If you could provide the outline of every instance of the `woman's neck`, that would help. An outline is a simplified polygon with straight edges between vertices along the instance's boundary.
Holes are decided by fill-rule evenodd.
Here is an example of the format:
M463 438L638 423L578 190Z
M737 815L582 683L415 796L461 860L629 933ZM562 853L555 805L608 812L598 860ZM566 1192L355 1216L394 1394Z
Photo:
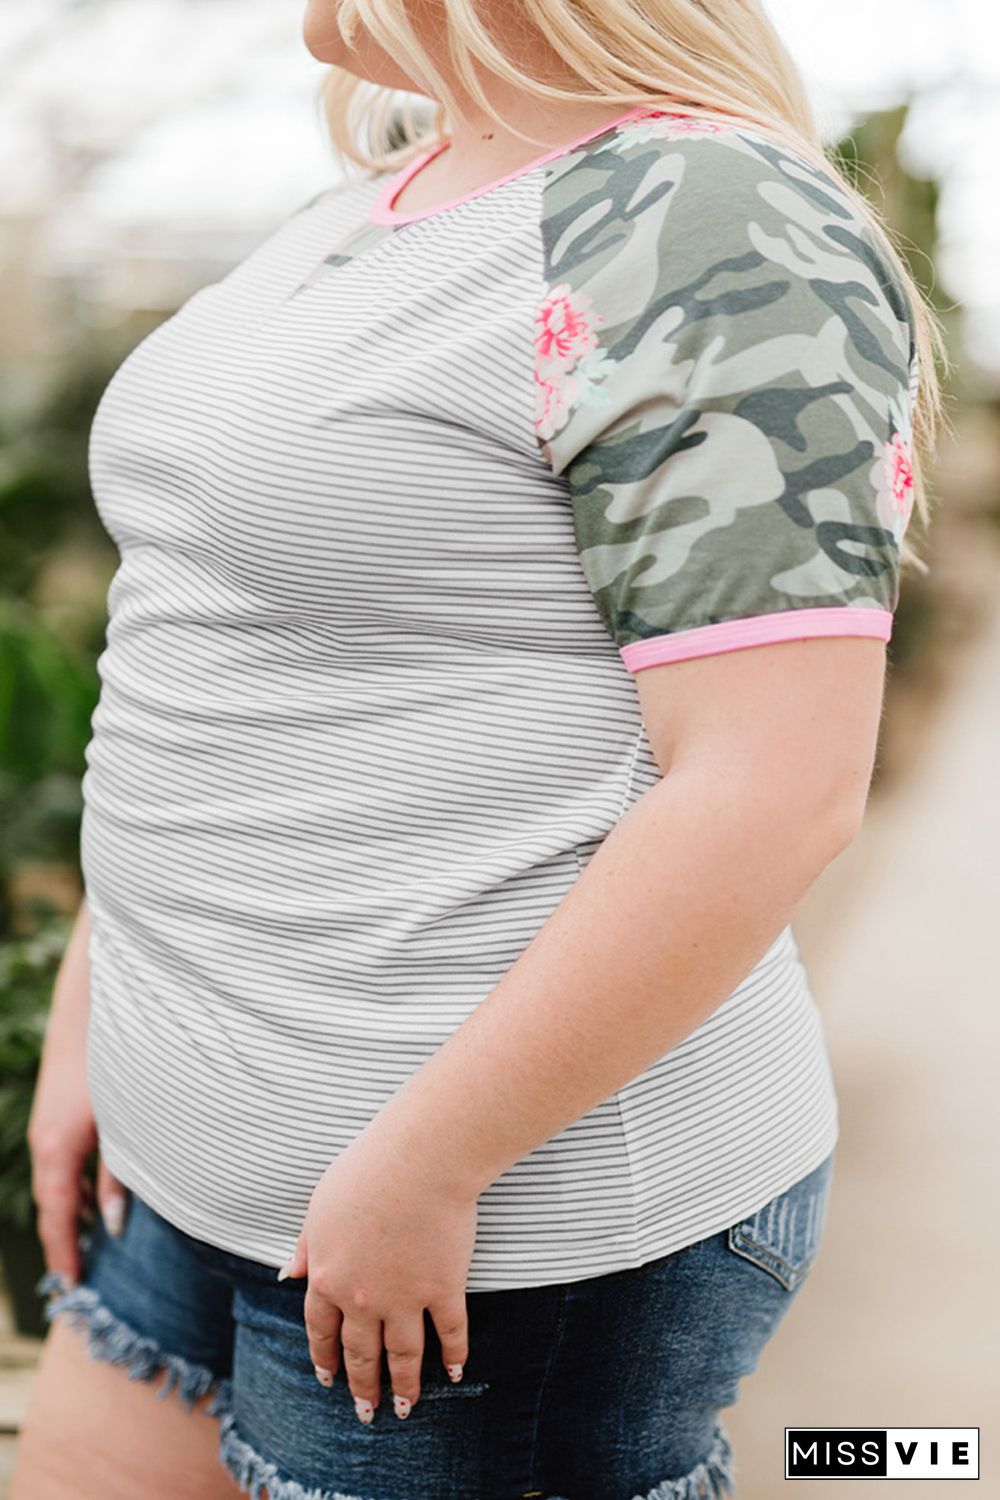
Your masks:
M394 202L397 212L416 213L442 202L463 196L538 159L545 154L621 117L631 106L615 101L540 100L519 94L497 104L508 119L513 118L528 140L480 109L469 106L463 116L456 119L449 135L449 146L423 168L401 191Z

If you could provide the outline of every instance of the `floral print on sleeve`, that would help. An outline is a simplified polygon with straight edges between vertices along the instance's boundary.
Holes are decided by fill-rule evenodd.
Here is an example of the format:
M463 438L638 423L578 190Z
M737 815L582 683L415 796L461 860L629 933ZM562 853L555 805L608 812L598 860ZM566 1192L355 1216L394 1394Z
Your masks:
M580 559L600 612L627 662L646 664L802 634L871 634L888 640L899 587L899 549L913 505L912 414L917 373L910 313L903 290L846 192L807 160L753 130L652 110L548 166L543 192L545 279L535 327L536 432L543 454L570 489Z
M549 289L537 310L535 332L536 427L540 438L549 439L564 424L573 405L580 401L599 403L605 398L601 383L616 364L599 345L596 329L601 320L586 293L564 284Z

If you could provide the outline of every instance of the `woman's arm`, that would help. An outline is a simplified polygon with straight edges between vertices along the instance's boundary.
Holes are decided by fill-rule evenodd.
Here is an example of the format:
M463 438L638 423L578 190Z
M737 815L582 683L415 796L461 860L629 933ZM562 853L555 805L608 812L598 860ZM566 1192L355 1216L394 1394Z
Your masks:
M852 840L863 813L873 766L882 700L885 649L877 639L804 640L730 652L639 672L636 678L652 748L665 775L616 825L563 901L489 996L386 1105L365 1133L436 1174L448 1193L475 1196L503 1171L638 1075L700 1025L742 981L781 931L823 868Z
M89 967L88 954L91 928L88 904L85 897L80 904L69 939L58 969L47 1023L42 1069L43 1074L58 1054L69 1052L77 1056L85 1044L89 1012Z
M82 1210L91 1207L92 1193L84 1168L88 1156L98 1145L86 1074L86 1042L89 1013L89 963L90 915L84 898L57 974L27 1133L32 1162L32 1189L37 1209L38 1230L48 1270L60 1272L69 1282L79 1277L77 1221ZM98 1171L96 1200L111 1233L119 1232L124 1211L126 1190L101 1162Z
M325 1173L312 1196L299 1241L281 1275L308 1276L304 1313L318 1380L329 1386L342 1361L361 1421L371 1421L380 1396L383 1344L399 1417L419 1398L426 1307L439 1335L443 1362L457 1379L468 1352L465 1288L475 1240L477 1195L506 1169L661 1058L715 1010L766 952L820 872L853 838L866 802L877 741L885 668L884 645L868 637L789 641L645 669L636 676L644 720L663 778L617 823L566 896L491 993L401 1088Z

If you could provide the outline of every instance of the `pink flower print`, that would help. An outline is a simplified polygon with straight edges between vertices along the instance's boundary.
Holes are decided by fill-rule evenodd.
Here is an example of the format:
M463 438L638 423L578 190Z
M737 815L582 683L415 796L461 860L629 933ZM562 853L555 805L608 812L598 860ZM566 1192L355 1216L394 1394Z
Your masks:
M535 328L535 347L537 364L542 367L553 365L569 371L587 352L598 347L594 328L601 320L594 310L589 297L564 283L550 289L537 310Z
M911 453L901 433L896 433L887 445L884 460L887 473L887 483L892 507L899 520L900 535L904 531L909 520L914 500L914 478Z
M897 544L902 540L911 516L915 495L915 490L911 446L903 432L897 430L886 444L876 463L874 476L877 490L877 505L879 520L884 527L892 532Z
M719 134L731 127L723 122L716 122L683 113L653 110L619 127L615 136L619 143L626 146L638 145L653 139L677 140L684 138L695 139Z
M535 426L540 439L547 441L564 426L576 394L572 378L567 376L560 379L544 379L536 368L535 377Z
M535 315L535 423L539 438L546 442L564 426L570 412L579 401L600 401L605 395L598 384L616 365L599 346L596 329L603 321L586 293L562 283L548 289Z

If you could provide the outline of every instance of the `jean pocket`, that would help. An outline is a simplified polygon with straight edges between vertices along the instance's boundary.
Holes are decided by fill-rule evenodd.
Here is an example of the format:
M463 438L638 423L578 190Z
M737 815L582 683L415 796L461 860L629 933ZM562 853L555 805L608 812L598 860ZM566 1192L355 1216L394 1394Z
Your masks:
M832 1152L824 1161L788 1189L771 1200L753 1215L728 1229L728 1245L731 1250L771 1275L790 1292L796 1290L810 1270L818 1250L824 1227L831 1188L834 1156Z

